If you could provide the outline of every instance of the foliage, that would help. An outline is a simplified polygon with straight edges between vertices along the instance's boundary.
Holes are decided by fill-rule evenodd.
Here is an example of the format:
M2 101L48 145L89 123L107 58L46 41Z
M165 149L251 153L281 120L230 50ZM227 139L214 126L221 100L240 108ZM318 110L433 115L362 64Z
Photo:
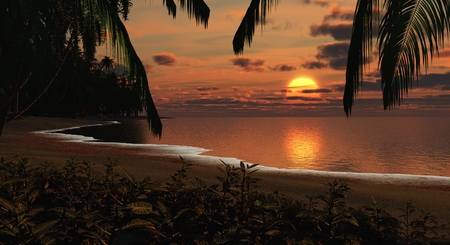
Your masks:
M126 20L132 4L130 0L87 0L73 1L51 0L34 1L24 0L6 0L0 2L0 70L0 95L0 136L8 112L14 98L26 98L27 104L23 108L27 109L43 97L48 99L42 107L51 109L66 96L68 100L73 99L73 104L70 108L83 108L78 102L88 106L90 101L82 101L86 98L90 99L97 97L89 93L89 87L84 83L89 80L90 63L94 58L96 47L107 43L111 53L128 68L127 80L135 84L134 89L139 101L139 105L145 109L151 130L156 135L161 135L162 126L150 93L145 68L134 49L122 20Z
M36 166L29 158L15 157L10 159L0 158L0 244L406 244L438 244L443 241L442 228L431 213L422 211L417 217L416 210L409 202L402 210L402 215L396 218L387 213L384 205L378 204L373 198L373 205L355 209L346 205L345 198L350 189L343 180L325 184L328 189L325 193L300 201L276 192L267 195L257 191L258 178L254 177L258 166L241 163L238 167L224 163L219 169L218 183L211 185L197 178L187 175L192 165L181 159L180 169L174 173L166 183L159 183L147 178L138 181L112 160L105 164L103 172L98 172L91 163L69 159L63 167L58 168L46 162Z
M444 40L449 37L450 25L450 5L449 1L433 0L384 0L381 6L378 0L358 0L355 14L347 64L346 83L344 97L344 109L348 116L351 112L354 97L358 92L364 77L364 66L372 61L372 41L373 37L372 28L375 27L377 31L377 50L379 54L378 65L380 70L384 109L390 108L400 103L414 82L419 77L422 64L427 69L430 60L434 58L445 45ZM372 23L372 17L377 14L376 22Z

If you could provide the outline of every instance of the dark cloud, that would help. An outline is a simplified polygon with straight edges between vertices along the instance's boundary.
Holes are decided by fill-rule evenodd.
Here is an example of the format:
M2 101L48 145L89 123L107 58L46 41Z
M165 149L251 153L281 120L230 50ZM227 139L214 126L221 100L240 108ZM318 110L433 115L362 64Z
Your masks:
M292 90L284 89L283 89L278 92L284 93L288 93L292 92Z
M196 90L199 91L212 91L219 90L219 88L217 87L197 87Z
M176 61L176 57L173 54L164 52L162 53L154 54L152 57L155 63L156 63L159 65L170 66L174 65Z
M323 7L327 6L330 3L326 0L298 0L299 3L304 4L314 4L319 5Z
M283 64L279 64L274 67L268 67L270 70L275 71L292 71L296 70L296 67L294 66Z
M448 49L440 51L439 52L439 58L441 58L450 57L450 50Z
M263 97L259 98L259 99L267 101L280 101L285 100L285 96L281 97L279 96L273 97L275 96L272 96L268 97Z
M244 104L249 105L247 104L255 105L259 104L258 102L254 101L250 101L245 99L239 98L203 98L199 99L193 99L185 101L185 104L192 105L221 105L225 106L230 105Z
M359 91L374 91L379 92L381 91L381 87L380 80L378 80L375 82L363 81L361 84L361 90ZM335 91L342 92L346 91L345 90L345 85L343 84L341 85L337 85L333 87Z
M347 57L342 57L340 58L334 58L329 60L329 67L330 67L335 70L345 70L347 66Z
M362 83L361 84L361 91L374 91L376 92L381 91L382 87L381 86L381 80L377 80L376 82L372 82L366 81Z
M320 69L329 67L335 70L342 70L346 69L347 61L347 57L349 45L349 42L334 42L336 43L331 43L317 46L318 51L316 55L317 61L305 61L301 66L307 69Z
M422 88L431 89L439 91L450 91L450 73L445 73L443 74L429 74L421 76L417 81L411 84L412 89L417 88ZM382 90L381 81L378 77L375 82L369 81L363 81L361 84L361 91L370 91L381 92ZM333 87L335 91L344 92L345 85L338 85ZM410 91L411 96L414 94L414 90Z
M233 64L234 65L239 67L243 70L248 72L252 72L255 71L260 72L264 71L264 68L261 66L263 66L265 61L262 59L256 59L252 61L252 60L248 58L238 57L231 60Z
M446 73L442 74L429 74L421 76L417 82L418 83L413 83L413 87L424 88L433 88L438 90L445 91L449 90L450 84L450 73Z
M286 96L288 97L283 96L281 97L264 97L258 98L262 100L273 101L292 101L296 100L313 102L318 101L324 101L324 99L322 98L313 97L299 96Z
M309 101L309 102L316 101L325 101L321 98L313 97L297 96L290 96L286 97L287 98L285 99L289 101L294 100Z
M302 93L331 93L332 91L331 89L327 89L324 88L320 89L310 89L302 90Z
M318 61L306 61L301 64L301 65L303 68L311 70L312 69L320 69L328 67L329 66L325 63Z
M324 20L324 21L335 20L340 20L353 21L354 16L354 12L352 10L342 9L337 5L336 4L332 6L332 7L329 14L325 15Z
M316 25L318 24L312 25L310 27L310 35L313 37L330 35L331 36L336 40L350 40L352 32L352 23L348 22L339 23L335 24L324 22L320 23L322 24Z
M321 45L320 44L317 48L319 53L315 56L319 59L331 59L337 57L346 57L348 53L349 43L347 42L334 42L336 43L332 43Z
M271 19L268 24L270 24L272 30L285 30L292 29L295 25L294 23L288 20L287 20L283 22L277 22L272 19Z
M328 62L328 66L336 70L342 70L346 68L347 59L349 44L348 42L334 42L336 43L332 43L321 45L317 47L318 51L317 55L316 56L321 62L326 61Z

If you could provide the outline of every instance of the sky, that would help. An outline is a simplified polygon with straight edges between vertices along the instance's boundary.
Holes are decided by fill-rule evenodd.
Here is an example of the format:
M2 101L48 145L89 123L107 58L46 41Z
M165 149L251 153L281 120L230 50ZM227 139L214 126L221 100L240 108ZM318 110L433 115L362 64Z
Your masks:
M128 20L124 22L136 51L146 67L151 92L160 116L167 117L200 116L345 116L342 104L346 61L356 0L329 1L325 0L281 0L270 10L265 27L258 26L251 47L245 46L243 55L235 55L232 46L233 37L251 0L205 0L211 11L207 28L196 23L195 19L189 19L187 13L178 7L176 19L170 16L162 0L134 0ZM438 59L434 59L426 73L420 77L401 104L390 110L384 110L376 58L370 66L361 92L356 98L351 116L448 116L450 111L450 48L442 48ZM317 85L308 87L294 87L289 83L298 78L309 78ZM99 49L98 58L109 54Z

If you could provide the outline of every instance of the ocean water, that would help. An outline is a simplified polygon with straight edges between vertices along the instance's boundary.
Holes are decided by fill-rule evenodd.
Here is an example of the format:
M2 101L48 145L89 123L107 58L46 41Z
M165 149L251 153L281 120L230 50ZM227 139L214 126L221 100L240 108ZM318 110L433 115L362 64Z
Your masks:
M317 170L331 172L428 175L450 177L450 117L353 117L349 119L344 117L304 118L306 117L232 118L218 117L216 118L184 118L168 119L163 121L164 128L162 139L154 138L149 131L145 120L123 120L119 123L66 130L62 133L88 136L103 142L118 142L132 144L144 144L150 147L167 146L179 146L169 154L189 155L189 151L199 154L214 156L225 159L234 158L250 163L280 169Z

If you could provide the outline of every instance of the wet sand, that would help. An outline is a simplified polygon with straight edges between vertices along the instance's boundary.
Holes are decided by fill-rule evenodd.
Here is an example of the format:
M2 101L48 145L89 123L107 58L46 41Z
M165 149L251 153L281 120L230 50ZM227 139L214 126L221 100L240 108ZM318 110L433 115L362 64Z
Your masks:
M36 131L66 128L70 127L105 123L105 120L91 119L71 119L32 117L27 117L7 123L0 139L0 157L12 157L16 155L24 157L32 157L34 163L51 162L59 167L72 158L78 161L84 160L97 165L100 169L108 162L108 158L115 161L138 179L149 177L153 180L163 182L169 181L170 177L180 166L180 157L170 157L159 155L158 150L140 147L125 147L112 144L97 144L65 141L50 134L35 133ZM430 184L427 179L403 177L404 179L388 176L379 176L373 179L368 175L354 176L346 173L336 174L322 174L314 172L288 171L275 171L262 168L255 176L262 179L258 184L258 190L269 193L276 191L301 200L307 200L306 196L314 196L325 193L328 189L323 183L331 182L336 179L345 179L351 189L346 200L350 207L357 208L364 205L372 205L372 196L376 199L379 204L388 204L387 209L391 215L400 216L399 208L403 208L406 202L410 202L420 210L431 211L443 223L450 223L450 197L449 184L445 181L437 181ZM187 174L191 177L197 177L211 184L218 183L216 178L220 173L216 166L221 166L220 160L212 158L209 163L199 162L194 157L186 156L185 161L193 164ZM152 153L151 157L148 153Z

